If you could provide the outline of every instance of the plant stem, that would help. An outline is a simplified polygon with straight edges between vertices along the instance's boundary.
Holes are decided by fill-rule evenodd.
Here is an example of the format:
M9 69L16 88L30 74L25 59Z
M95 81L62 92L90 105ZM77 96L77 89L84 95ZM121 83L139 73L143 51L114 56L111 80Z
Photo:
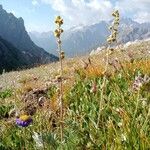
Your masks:
M149 107L148 112L146 118L142 127L142 131L143 131L145 127L148 122L148 119L150 115L150 109Z
M105 81L106 79L104 75L103 81L101 86L102 86L100 99L99 104L99 110L98 114L97 127L98 128L100 121L101 112L102 110L103 100L104 96L103 98L104 94Z
M109 59L109 54L110 44L107 49L106 55L107 55L105 68L103 80L102 85L101 93L99 105L99 111L98 115L97 128L100 122L101 110L102 110L103 100L104 96L103 98L104 94L104 90L106 82L106 73L108 69Z
M106 58L106 62L104 74L106 73L108 69L109 59L109 54L110 44L107 48L106 56L107 56Z
M140 91L138 91L137 100L135 110L134 112L132 124L134 124L136 118L137 110L138 112L139 101L140 95Z
M58 41L58 48L59 54L60 68L60 78L61 76L60 85L60 132L61 142L63 142L63 84L62 80L63 74L63 67L61 55L61 40L59 36ZM59 28L60 30L60 25Z

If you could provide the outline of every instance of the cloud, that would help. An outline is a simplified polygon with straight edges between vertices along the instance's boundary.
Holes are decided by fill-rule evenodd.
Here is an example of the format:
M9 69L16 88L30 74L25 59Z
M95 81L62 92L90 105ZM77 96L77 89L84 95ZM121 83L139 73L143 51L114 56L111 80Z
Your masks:
M66 22L71 22L69 23L73 25L84 24L92 24L100 21L101 20L109 20L111 16L110 14L113 9L112 3L107 0L70 0L40 0L43 2L51 5L52 8L59 14L63 17Z
M37 5L39 4L37 0L32 0L32 5L36 6Z
M118 9L119 9L123 16L130 17L131 14L132 19L136 20L134 21L143 22L148 22L150 18L150 0L129 0L131 1L127 0L124 0L116 2L115 8L116 7Z
M135 20L141 22L149 21L150 11L150 0L39 0L42 2L48 4L55 10L57 15L61 15L64 19L66 23L67 21L68 26L82 24L86 25L93 24L102 20L107 20L111 19L111 12L115 9L119 9L120 12L122 17L130 17Z

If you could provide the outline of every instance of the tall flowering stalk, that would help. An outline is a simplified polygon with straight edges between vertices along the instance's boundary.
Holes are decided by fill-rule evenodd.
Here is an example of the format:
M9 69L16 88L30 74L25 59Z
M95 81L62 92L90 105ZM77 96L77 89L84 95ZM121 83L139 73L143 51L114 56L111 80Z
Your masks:
M60 102L60 130L61 142L63 142L63 84L62 80L63 74L63 65L62 60L64 59L65 55L64 51L62 51L61 38L61 34L63 33L63 29L61 27L63 24L63 19L59 16L57 16L55 20L56 28L56 30L54 32L55 37L56 37L58 48L59 57L60 65L60 76L58 77L58 81L60 84L60 100L59 98Z
M117 36L118 32L119 20L120 22L119 18L120 14L119 16L119 11L117 10L113 12L112 15L114 18L112 25L109 27L110 32L111 30L111 34L107 39L107 41L109 45L107 49L106 56L107 54L106 63L105 69L104 71L104 75L103 82L101 86L101 94L99 104L99 110L97 122L97 128L100 122L101 110L102 112L104 97L104 89L106 86L106 73L108 69L109 61L109 53L111 49L112 51L111 45L115 42L117 42Z
M111 35L107 38L107 42L110 44L111 44L117 41L117 37L119 24L120 18L119 11L117 10L113 12L112 15L114 18L112 25L109 27L110 32L111 30Z
M107 41L109 45L107 49L107 57L105 71L106 72L108 68L109 60L109 55L110 49L112 52L113 48L111 48L111 45L115 42L117 42L118 29L120 20L120 15L118 10L117 10L113 12L112 15L114 18L112 25L109 27L110 32L111 30L111 35L109 35L109 38L108 36Z

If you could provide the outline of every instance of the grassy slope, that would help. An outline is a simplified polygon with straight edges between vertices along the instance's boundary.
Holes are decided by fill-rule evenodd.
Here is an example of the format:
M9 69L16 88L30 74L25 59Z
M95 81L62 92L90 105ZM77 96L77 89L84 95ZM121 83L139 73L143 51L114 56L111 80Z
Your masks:
M80 58L68 59L64 61L64 102L64 110L65 114L64 119L64 140L63 149L133 149L146 149L150 148L150 124L149 120L150 114L150 94L149 83L143 85L140 91L137 92L131 89L136 76L140 73L144 76L145 74L150 75L150 55L149 51L150 47L150 42L144 42L130 46L126 49L116 50L110 55L110 65L106 76L103 74L105 62L105 51L104 51L97 55L90 56L91 60L91 64L85 69L86 65L83 61L88 62L88 56ZM20 144L28 150L35 149L36 144L32 137L34 131L42 134L44 145L47 149L60 149L61 144L59 138L59 104L57 88L58 84L55 78L59 73L59 63L54 63L48 65L42 66L28 70L6 73L0 76L1 86L3 92L0 93L1 99L1 107L0 112L2 117L0 121L1 125L0 128L1 140L0 147L8 149L20 149ZM48 88L46 99L42 108L33 103L38 111L33 116L33 125L25 129L21 129L16 126L14 122L14 117L8 117L8 113L14 106L20 110L29 104L22 101L22 97L24 93L28 93L34 89L43 89ZM114 64L116 56L119 60L119 63ZM24 113L21 110L20 113ZM118 69L117 71L114 66Z
M8 73L4 73L4 74L0 76L1 85L0 86L3 88L7 87L9 88L14 86L17 87L19 86L21 80L30 80L30 78L34 77L38 78L38 80L41 84L45 84L45 82L49 82L49 80L56 77L54 76L59 74L59 63L52 63L48 65L42 65L42 66L26 70L20 71L16 71ZM129 59L128 53L129 54L133 55L134 58L146 58L150 56L150 41L146 42L144 42L130 46L126 49L123 48L123 52L117 51L110 57L113 59L117 57L121 60L125 60L129 61L130 57ZM64 61L64 69L66 74L67 72L70 76L70 73L73 74L74 69L82 68L84 66L84 62L82 61L88 62L87 60L88 56L84 56L84 57L75 58L71 59L68 59ZM99 66L99 65L103 66L104 62L105 52L101 52L100 54L91 56L92 62L93 65Z

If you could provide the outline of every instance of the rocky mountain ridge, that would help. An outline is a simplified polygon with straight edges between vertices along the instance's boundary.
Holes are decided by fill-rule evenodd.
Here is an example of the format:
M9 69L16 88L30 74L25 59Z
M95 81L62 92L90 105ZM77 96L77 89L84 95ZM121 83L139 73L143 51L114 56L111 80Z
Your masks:
M0 6L0 35L2 39L6 40L9 44L13 45L14 48L18 50L18 55L23 55L19 57L21 57L23 56L26 65L29 67L33 66L37 64L43 64L55 61L59 60L58 59L57 57L51 54L50 54L43 49L34 44L34 43L29 36L25 28L24 24L24 20L21 18L17 18L11 13L7 13L3 8L1 4ZM4 63L2 62L0 62L0 63ZM5 54L8 55L10 54ZM12 59L14 59L13 57ZM7 45L6 46L7 48ZM6 69L7 71L7 68Z
M67 30L63 33L62 42L63 40L63 48L65 52L66 50L67 55L70 57L77 55L85 55L85 54L90 52L91 50L101 46L106 45L106 40L109 34L108 25L109 27L112 21L107 22L103 21L99 22L99 23L87 26L79 25L81 26L72 27L71 29ZM118 42L121 43L128 43L126 42L132 41L146 39L150 37L150 23L141 23L136 22L129 18L122 18L120 21L119 33L119 37ZM53 32L49 31L51 32L43 33L37 33L33 32L29 33L30 36L33 41L38 45L44 48L48 51L52 53L56 54L56 50L57 48Z

